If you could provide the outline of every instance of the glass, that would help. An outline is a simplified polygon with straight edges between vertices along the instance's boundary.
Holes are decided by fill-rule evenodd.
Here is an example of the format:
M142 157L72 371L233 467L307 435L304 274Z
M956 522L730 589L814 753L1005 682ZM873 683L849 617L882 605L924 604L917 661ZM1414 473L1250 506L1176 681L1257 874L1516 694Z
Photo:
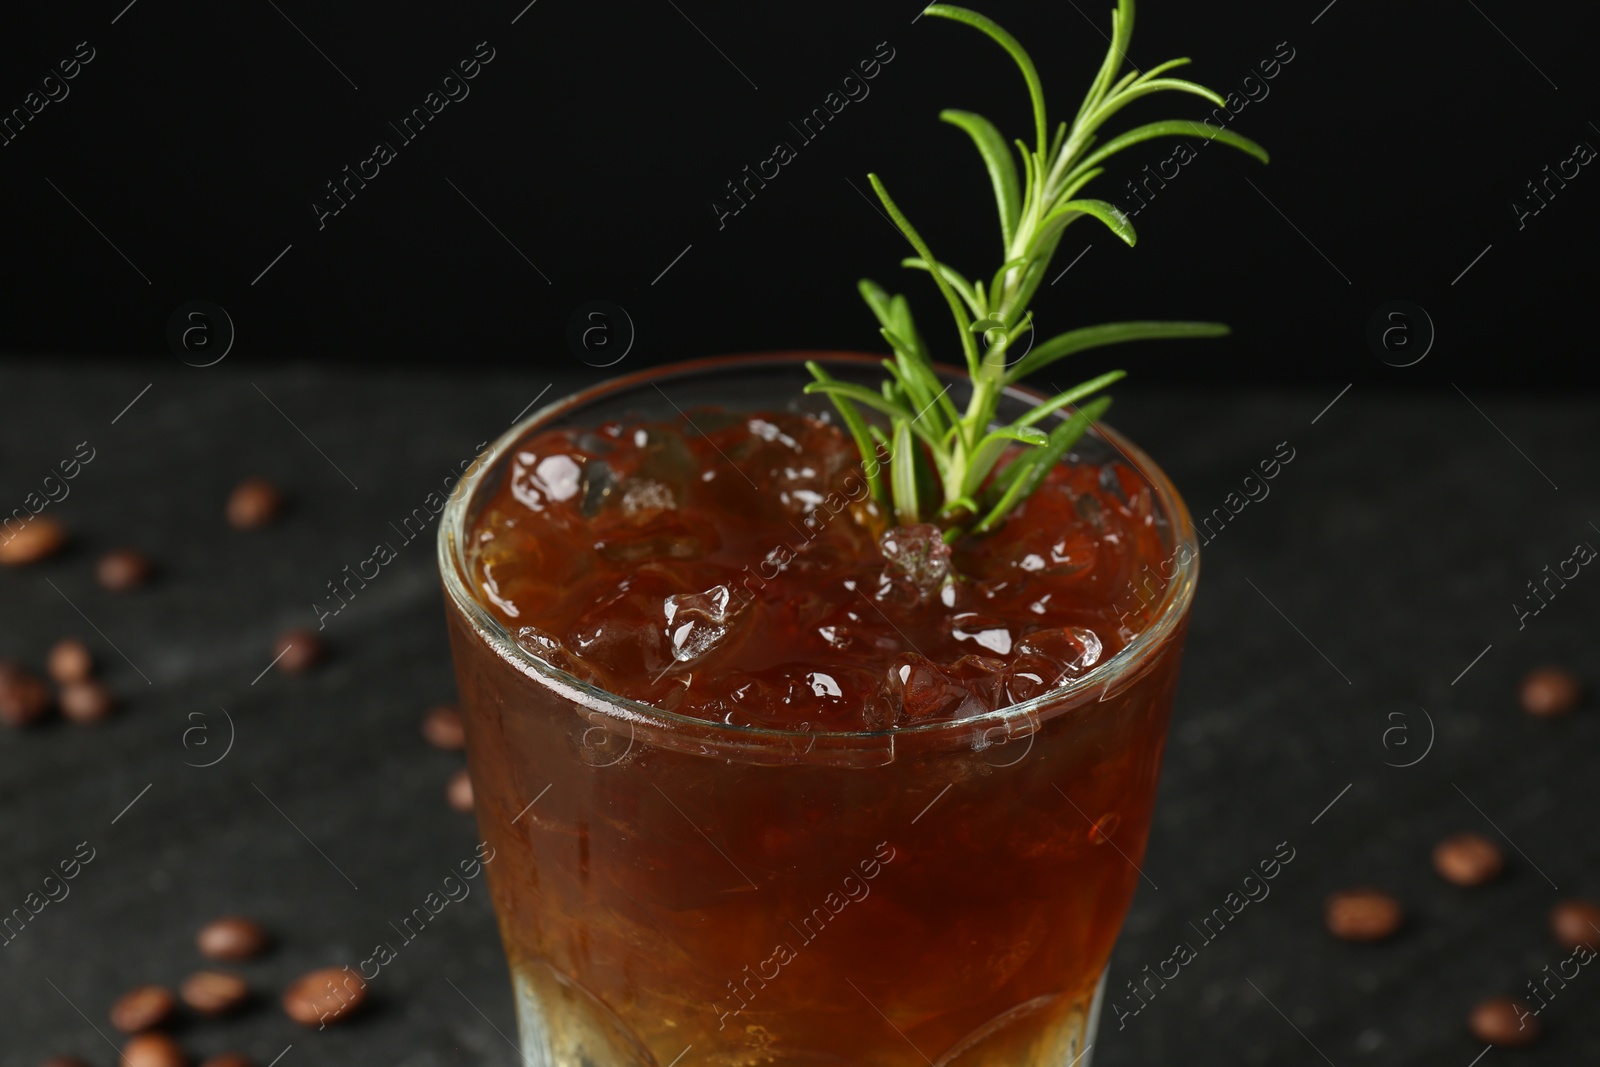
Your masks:
M1066 461L1128 463L1150 483L1165 556L1124 596L1155 602L1152 622L1120 652L1067 686L984 716L884 731L820 734L735 726L687 718L606 693L546 663L507 632L475 591L469 535L477 508L503 475L517 442L533 432L630 416L674 418L680 408L827 410L824 398L802 396L805 357L820 359L836 377L871 383L882 373L875 358L804 353L695 361L617 379L555 402L508 431L454 492L440 528L440 560L481 835L496 851L487 873L514 983L524 1057L540 1067L807 1064L1057 1067L1088 1062L1108 957L1138 882L1199 559L1188 512L1166 476L1137 448L1105 426L1083 440ZM1001 407L1006 420L1036 403L1037 395L1013 388ZM946 374L959 404L966 379Z

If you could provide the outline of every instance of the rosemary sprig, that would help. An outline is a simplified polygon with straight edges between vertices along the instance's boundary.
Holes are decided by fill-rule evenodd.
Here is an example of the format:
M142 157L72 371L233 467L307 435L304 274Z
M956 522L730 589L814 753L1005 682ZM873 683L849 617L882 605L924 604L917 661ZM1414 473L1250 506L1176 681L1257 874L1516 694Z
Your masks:
M816 380L806 390L830 395L860 451L873 497L901 524L938 521L947 540L991 532L1026 497L1111 403L1107 396L1085 403L1047 433L1036 425L1055 412L1088 398L1124 376L1118 369L1058 394L1008 425L995 425L1003 388L1075 352L1135 340L1219 336L1230 332L1222 323L1124 321L1076 329L1038 343L1013 363L1008 354L1033 328L1029 307L1068 224L1085 217L1098 220L1131 247L1137 241L1133 225L1122 211L1107 201L1077 196L1104 169L1101 164L1125 148L1158 137L1191 137L1222 141L1267 163L1266 150L1235 132L1203 122L1172 120L1138 125L1095 148L1097 130L1124 107L1143 96L1165 91L1185 92L1224 106L1224 98L1204 86L1165 74L1190 60L1176 59L1141 72L1122 73L1134 21L1134 0L1120 0L1112 16L1110 48L1074 120L1049 131L1042 87L1033 61L1015 38L987 17L962 7L934 3L923 13L967 24L990 37L1009 53L1022 73L1032 103L1035 146L1015 140L1021 175L1004 138L990 121L972 112L945 109L939 117L968 134L986 165L998 210L1004 257L989 282L971 281L937 258L874 173L867 176L889 215L917 253L901 265L929 273L953 314L973 391L962 412L942 386L904 296L890 294L868 279L858 285L893 352L879 391L833 379L816 363L807 364ZM888 432L864 419L859 407L874 409L888 418ZM1025 449L997 472L996 465L1019 444ZM885 456L890 475L885 486L879 459Z

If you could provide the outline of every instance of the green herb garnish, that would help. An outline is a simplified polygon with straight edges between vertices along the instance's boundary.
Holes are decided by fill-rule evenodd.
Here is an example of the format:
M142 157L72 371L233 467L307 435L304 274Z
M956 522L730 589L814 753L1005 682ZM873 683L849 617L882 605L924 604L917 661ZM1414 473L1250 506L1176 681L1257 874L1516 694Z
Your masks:
M1131 247L1137 238L1129 218L1111 202L1077 196L1113 154L1147 139L1172 136L1220 140L1267 162L1265 149L1232 131L1203 122L1169 120L1138 126L1095 147L1096 131L1122 108L1143 96L1169 90L1191 93L1225 107L1222 96L1196 83L1162 75L1190 61L1177 58L1143 72L1122 73L1133 25L1134 0L1119 0L1106 58L1073 122L1060 124L1050 140L1041 83L1032 60L1016 39L991 20L966 8L934 3L923 14L959 21L980 30L1004 48L1020 68L1031 98L1036 148L1016 140L1023 180L1001 134L990 121L972 112L945 109L939 117L969 134L987 166L997 204L1005 254L989 284L973 283L939 260L893 200L876 173L867 175L888 213L918 254L902 265L929 272L954 314L973 391L963 414L941 385L906 300L863 278L858 286L893 351L880 392L832 378L815 362L807 365L817 379L805 391L829 394L860 450L873 496L902 525L938 521L947 540L990 532L1041 483L1048 472L1111 404L1109 396L1090 400L1047 433L1036 425L1060 409L1084 401L1125 375L1117 369L1052 397L1009 425L993 426L1004 387L1074 352L1134 340L1225 335L1226 325L1200 322L1121 322L1075 329L1038 343L1012 364L1007 353L1032 330L1031 301L1067 226L1081 217L1096 218ZM890 421L889 433L863 419L857 404L883 412ZM994 467L1019 444L1025 448L997 472ZM881 461L889 465L888 487L883 482Z

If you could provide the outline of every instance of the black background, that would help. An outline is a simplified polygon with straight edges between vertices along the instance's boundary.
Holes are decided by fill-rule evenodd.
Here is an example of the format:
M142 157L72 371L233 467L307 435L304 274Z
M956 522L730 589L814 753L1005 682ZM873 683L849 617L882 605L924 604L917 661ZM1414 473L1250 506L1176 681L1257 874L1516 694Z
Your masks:
M965 135L935 118L942 106L981 111L1014 136L1030 128L1023 84L1002 52L970 29L917 16L918 4L577 3L561 0L312 7L261 0L231 6L116 0L11 13L0 47L0 108L11 109L85 39L97 57L0 155L6 350L170 360L165 328L175 308L197 298L225 307L238 333L233 360L333 359L371 366L575 365L565 332L575 308L596 297L622 305L637 331L629 366L734 350L883 347L852 286L864 274L913 293L925 331L948 356L955 348L929 281L899 269L904 243L865 199L867 170L880 172L943 259L986 277L998 263L988 182ZM1286 41L1296 56L1233 124L1274 153L1267 168L1230 149L1209 148L1136 219L1142 242L1131 251L1086 219L1063 240L1057 266L1092 245L1074 271L1035 302L1045 333L1115 318L1212 318L1233 324L1233 339L1116 353L1146 382L1574 387L1597 382L1575 296L1585 285L1599 201L1586 170L1521 231L1511 204L1526 182L1570 156L1578 140L1600 145L1583 56L1600 26L1593 4L1513 5L1496 0L1409 4L1152 1L1142 4L1130 59L1142 67L1181 54L1195 57L1189 76L1227 93ZM985 3L1036 55L1055 120L1070 116L1104 50L1108 4ZM311 206L346 164L352 166L483 40L495 60L324 229ZM1425 307L1439 335L1429 359L1401 370L1384 365L1364 340L1374 310L1397 298ZM884 40L896 57L811 145L788 129ZM720 231L710 201L782 138L800 157ZM1091 190L1131 206L1122 183L1172 150L1156 141L1123 154ZM1122 124L1207 113L1199 99L1166 93L1123 112Z

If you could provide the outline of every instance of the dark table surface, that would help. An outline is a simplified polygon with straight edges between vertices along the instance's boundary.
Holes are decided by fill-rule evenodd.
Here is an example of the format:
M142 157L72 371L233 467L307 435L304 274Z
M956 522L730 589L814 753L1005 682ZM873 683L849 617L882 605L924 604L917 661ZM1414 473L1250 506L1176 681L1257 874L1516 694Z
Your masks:
M515 1064L510 988L485 892L449 907L373 983L372 1011L321 1034L294 1027L272 1002L293 975L361 958L475 846L472 820L446 807L443 786L462 758L428 748L416 729L423 709L454 694L431 542L416 540L327 627L330 660L304 677L266 672L279 631L310 624L324 587L548 386L547 400L586 380L567 372L429 377L304 367L193 369L15 359L0 362L0 510L10 511L85 440L95 456L48 511L70 527L70 550L37 566L0 570L0 656L41 667L50 643L68 633L87 640L123 707L107 724L0 731L0 911L17 906L84 841L96 858L0 952L0 1063L26 1065L59 1051L113 1064L106 1010L117 993L142 982L174 984L202 963L192 941L201 922L226 911L258 916L279 938L275 951L244 969L263 1001L236 1021L191 1025L180 1037L197 1054L237 1048L264 1065L380 1065ZM1546 913L1557 899L1600 895L1596 709L1540 721L1518 711L1519 677L1545 661L1600 680L1594 637L1600 579L1584 571L1521 628L1513 603L1581 542L1600 543L1600 421L1595 400L1381 393L1315 394L1122 391L1113 421L1160 459L1198 513L1210 512L1285 441L1295 459L1208 544L1143 882L1112 964L1113 994L1131 978L1187 940L1199 953L1138 1015L1103 1018L1096 1065L1376 1063L1467 1066L1484 1048L1465 1033L1465 1015L1480 997L1515 993L1567 955L1551 938ZM1600 970L1585 969L1542 1010L1545 1039L1529 1051L1492 1050L1482 1064L1600 1062ZM1407 905L1404 932L1381 946L1344 945L1322 928L1324 895L1356 883L1385 887ZM1478 830L1503 842L1507 874L1473 891L1445 884L1429 865L1433 843L1457 830ZM273 527L241 534L224 525L221 505L234 483L256 473L290 491L293 508ZM1285 841L1296 855L1270 889L1208 943L1193 928ZM99 552L126 544L148 551L160 570L143 590L113 595L94 584Z

